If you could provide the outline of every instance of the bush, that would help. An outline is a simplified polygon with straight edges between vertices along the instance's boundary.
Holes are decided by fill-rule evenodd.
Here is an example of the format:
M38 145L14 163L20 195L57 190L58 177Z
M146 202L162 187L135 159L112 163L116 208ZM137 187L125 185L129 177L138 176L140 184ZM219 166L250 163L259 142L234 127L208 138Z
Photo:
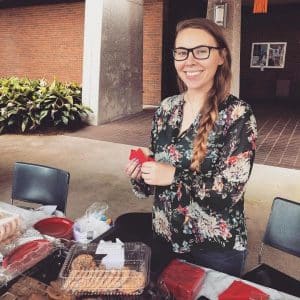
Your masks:
M19 131L24 132L40 130L57 127L62 128L71 128L85 122L88 116L88 113L93 111L88 107L82 105L82 90L80 86L74 83L68 83L64 84L55 80L49 85L44 79L40 80L30 80L26 78L19 79L15 77L5 78L0 79L0 133L12 131Z

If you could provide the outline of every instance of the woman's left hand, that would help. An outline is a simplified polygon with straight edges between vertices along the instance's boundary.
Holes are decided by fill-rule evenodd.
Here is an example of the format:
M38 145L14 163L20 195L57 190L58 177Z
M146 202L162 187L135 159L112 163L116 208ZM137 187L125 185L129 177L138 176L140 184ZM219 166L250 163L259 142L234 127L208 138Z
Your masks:
M169 185L173 182L175 171L175 167L171 166L173 165L158 162L150 161L152 162L147 162L143 163L141 170L142 172L142 177L146 183L150 185L165 186Z

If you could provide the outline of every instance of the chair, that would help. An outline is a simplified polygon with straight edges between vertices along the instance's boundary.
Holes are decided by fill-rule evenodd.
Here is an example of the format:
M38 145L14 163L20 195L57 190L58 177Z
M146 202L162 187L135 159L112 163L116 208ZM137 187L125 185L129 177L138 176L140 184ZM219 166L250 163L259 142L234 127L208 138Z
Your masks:
M44 205L57 205L57 209L65 213L66 208L69 184L70 175L67 171L42 165L20 162L16 162L14 166L13 178L12 193L11 201L13 205L15 199L26 202L38 203Z
M295 296L300 297L300 281L297 280L277 270L266 264L261 263L263 251L263 246L267 245L293 255L300 257L300 203L277 197L274 199L271 211L258 258L259 265L245 274L242 278L250 281L276 289Z

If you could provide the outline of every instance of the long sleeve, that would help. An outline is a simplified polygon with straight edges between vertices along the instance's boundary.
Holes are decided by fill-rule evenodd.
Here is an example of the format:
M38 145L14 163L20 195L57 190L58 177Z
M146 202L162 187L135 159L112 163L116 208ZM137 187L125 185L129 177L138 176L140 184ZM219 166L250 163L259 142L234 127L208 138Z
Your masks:
M185 132L178 136L183 118L183 111L184 101L182 97L178 97L164 103L163 110L156 115L152 134L151 150L155 153L155 160L172 164L175 168L175 173L173 181L170 186L156 187L155 192L153 214L154 212L153 226L156 233L172 243L174 252L189 252L193 245L200 245L204 247L225 247L230 249L245 250L247 241L244 212L244 194L246 185L252 169L255 153L255 144L257 136L256 121L250 106L245 102L231 95L219 106L219 113L214 127L209 134L207 142L207 152L198 172L190 170L193 146L193 142L197 133L201 119L201 114Z
M156 111L155 113L152 121L151 138L149 149L153 154L155 154L156 144L158 133L161 128L162 123L163 111L162 107L160 106ZM154 187L149 185L145 183L143 179L142 178L139 180L135 180L131 179L132 188L135 195L139 198L145 198L154 193Z
M197 243L214 243L239 250L245 249L247 241L244 216L243 199L246 184L249 178L252 168L255 154L256 128L256 122L251 110L246 107L246 111L229 124L226 130L226 123L223 127L226 131L219 141L219 147L214 147L214 151L208 153L203 163L199 172L194 172L188 169L176 168L174 179L171 189L176 196L180 207L175 210L187 220L183 223L183 232L193 234ZM183 203L182 208L180 203Z
M179 185L185 189L182 193L188 194L202 206L206 206L217 212L222 211L225 207L229 208L240 200L244 193L245 187L251 172L255 153L256 129L256 122L251 110L249 108L247 111L232 122L223 138L222 147L218 154L218 158L211 171L204 175L193 171L186 169L176 168L174 183L177 187Z

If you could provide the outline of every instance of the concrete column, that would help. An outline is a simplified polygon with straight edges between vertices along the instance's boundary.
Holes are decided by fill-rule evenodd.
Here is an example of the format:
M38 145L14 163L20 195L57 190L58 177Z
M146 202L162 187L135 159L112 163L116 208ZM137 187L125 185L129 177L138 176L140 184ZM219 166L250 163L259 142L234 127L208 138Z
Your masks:
M89 122L94 125L99 125L142 110L142 61L143 53L142 49L143 43L143 0L85 0L85 7L84 49L83 70L83 103L90 106L94 112Z
M91 124L96 125L98 124L99 110L100 84L100 69L101 47L102 29L103 7L104 0L86 0L85 5L84 37L83 58L83 77L82 84L83 90L82 92L83 104L92 108L93 112L89 120Z
M228 0L224 1L216 0L208 0L207 13L207 18L213 20L214 16L214 4L225 2L228 4L227 9L227 24L224 30L226 39L227 39L231 51L232 57L232 78L231 93L238 97L239 97L240 87L240 51L241 29L241 0Z

